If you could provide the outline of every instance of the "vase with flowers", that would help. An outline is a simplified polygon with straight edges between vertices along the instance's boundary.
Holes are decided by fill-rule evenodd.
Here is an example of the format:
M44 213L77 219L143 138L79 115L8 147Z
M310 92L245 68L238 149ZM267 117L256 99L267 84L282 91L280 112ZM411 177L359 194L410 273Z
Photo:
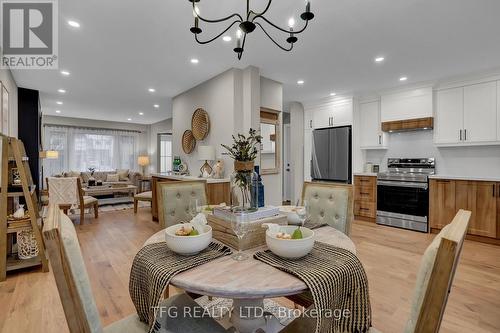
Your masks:
M241 134L233 135L233 144L230 146L222 144L222 147L226 149L229 155L234 161L234 172L232 176L232 183L238 190L240 197L239 204L232 209L235 211L248 211L256 208L258 206L251 204L251 189L252 177L254 170L254 161L258 154L258 147L260 147L262 136L258 134L256 130L251 128L249 131L248 136Z

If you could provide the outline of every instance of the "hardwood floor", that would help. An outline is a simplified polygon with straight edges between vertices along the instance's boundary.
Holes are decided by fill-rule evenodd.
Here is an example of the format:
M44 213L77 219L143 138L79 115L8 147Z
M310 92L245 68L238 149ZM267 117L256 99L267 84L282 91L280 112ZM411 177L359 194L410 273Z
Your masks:
M136 216L131 210L102 213L96 221L88 214L84 226L76 226L90 280L103 326L135 312L128 293L128 280L130 267L134 256L145 240L159 229L158 225L151 221L149 208L141 208ZM357 221L353 227L353 239L357 247L358 254L368 274L373 316L373 325L383 332L402 332L409 312L412 293L421 255L434 236L376 225L372 223ZM500 247L466 240L446 311L441 332L500 332ZM52 273L42 273L38 270L8 274L8 280L0 283L0 332L68 332L66 322Z

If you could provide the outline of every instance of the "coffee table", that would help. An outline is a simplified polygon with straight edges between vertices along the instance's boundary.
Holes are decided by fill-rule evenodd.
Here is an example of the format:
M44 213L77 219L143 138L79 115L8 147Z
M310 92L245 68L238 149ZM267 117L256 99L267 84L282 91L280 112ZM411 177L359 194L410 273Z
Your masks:
M111 186L101 186L83 187L82 189L85 195L90 196L97 197L105 195L128 194L128 196L117 197L109 198L97 198L100 205L105 204L126 203L133 202L133 199L137 192L137 186L133 185L128 185L126 186L115 187Z

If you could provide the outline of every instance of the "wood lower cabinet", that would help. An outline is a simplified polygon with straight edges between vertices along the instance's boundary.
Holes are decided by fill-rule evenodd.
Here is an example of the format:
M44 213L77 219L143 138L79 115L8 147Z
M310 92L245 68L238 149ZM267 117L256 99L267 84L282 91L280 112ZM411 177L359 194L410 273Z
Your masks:
M430 228L441 229L447 224L450 223L456 214L456 200L455 196L456 188L456 182L453 180L438 180L432 179L430 182L429 198L430 212Z
M463 209L470 210L472 213L469 225L469 229L468 233L472 235L482 236L496 238L497 234L497 208L496 183L492 182L466 181L456 181L456 210Z
M430 227L433 229L442 229L446 224L450 223L458 210L463 209L468 210L472 212L471 218L469 225L468 235L492 238L500 238L498 231L498 225L500 222L500 187L499 183L484 181L450 180L444 179L432 179L430 182Z
M368 219L375 222L376 214L376 176L354 176L354 214L356 218Z

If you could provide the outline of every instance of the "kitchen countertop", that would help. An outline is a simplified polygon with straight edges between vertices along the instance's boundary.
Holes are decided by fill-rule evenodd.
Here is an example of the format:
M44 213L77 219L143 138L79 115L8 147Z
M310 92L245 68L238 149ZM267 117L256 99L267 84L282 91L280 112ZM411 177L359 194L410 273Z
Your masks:
M356 172L355 171L354 176L368 176L377 177L378 174L377 173L365 172Z
M203 178L194 176L178 175L174 175L158 173L153 173L152 176L154 177L167 179L182 180L190 181L197 180L206 180L208 184L209 183L224 183L231 182L229 178L220 179L208 178Z
M436 175L432 175L428 177L431 179L440 179L461 180L482 181L487 181L500 182L500 176L498 177L492 177L464 176L450 175L438 174Z

